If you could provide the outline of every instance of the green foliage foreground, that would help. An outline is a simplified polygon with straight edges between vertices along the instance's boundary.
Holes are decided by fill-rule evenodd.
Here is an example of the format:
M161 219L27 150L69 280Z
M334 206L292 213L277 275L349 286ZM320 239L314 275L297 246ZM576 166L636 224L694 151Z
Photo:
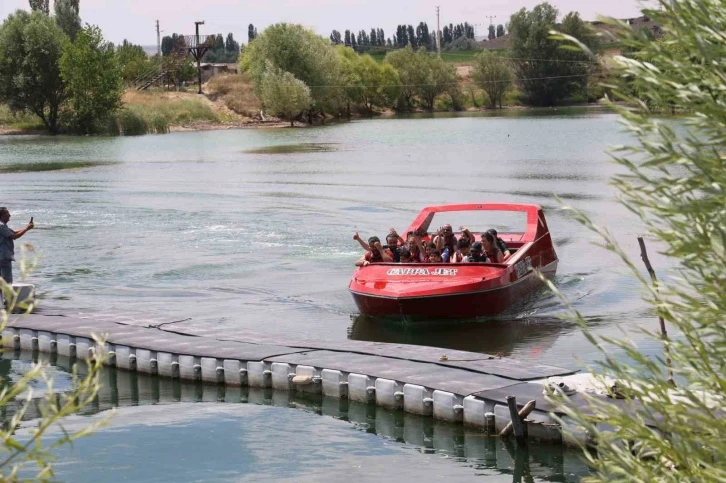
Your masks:
M97 427L106 423L106 418L75 431L66 431L63 425L64 418L77 413L95 400L100 386L100 375L106 355L99 351L89 360L87 373L81 376L73 365L71 389L59 393L54 387L53 377L45 363L36 363L20 377L13 380L0 379L0 411L3 415L3 423L0 432L0 481L53 481L54 450L89 434ZM0 290L7 301L8 311L0 304L0 331L13 322L11 314L15 309L30 311L36 306L34 300L21 300L17 292L0 278ZM23 280L34 268L37 258L23 258L18 262ZM59 438L48 438L48 431L61 429ZM39 380L46 386L42 391L34 390ZM94 337L97 347L104 347L104 341ZM24 254L29 244L23 247ZM32 424L26 423L32 419Z
M641 354L633 342L588 336L603 355L602 366L593 372L618 380L633 411L625 412L606 404L593 404L591 416L567 409L569 414L588 431L597 451L585 453L596 473L588 481L677 482L707 482L726 481L726 297L726 81L724 63L726 56L726 3L720 0L660 0L662 10L647 10L643 13L663 26L665 37L656 42L622 24L616 36L635 56L615 58L622 76L619 84L611 86L617 99L626 101L635 108L618 107L625 126L637 142L614 152L614 160L628 171L614 180L625 205L640 218L663 253L677 261L677 275L653 288L640 263L633 263L609 233L578 213L580 220L603 237L605 247L619 255L646 291L649 304L675 331L670 340L657 333L648 333L668 346L676 382L671 384L664 356L652 359ZM675 108L686 113L676 130L673 122L654 116L649 105L661 105L672 102ZM626 360L613 356L612 344L625 353ZM598 424L605 423L610 427L606 431Z

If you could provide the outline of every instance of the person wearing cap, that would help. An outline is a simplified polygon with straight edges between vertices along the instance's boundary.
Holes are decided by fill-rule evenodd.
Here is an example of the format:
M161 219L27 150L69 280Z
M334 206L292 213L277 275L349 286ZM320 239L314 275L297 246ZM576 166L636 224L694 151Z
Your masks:
M0 276L7 284L13 284L12 262L15 261L14 254L14 240L18 239L35 227L32 220L25 227L17 231L12 230L7 225L11 217L9 210L5 207L0 207Z
M489 261L485 254L484 255L483 246L481 242L476 242L472 244L469 255L467 259L468 262L479 263L485 263Z

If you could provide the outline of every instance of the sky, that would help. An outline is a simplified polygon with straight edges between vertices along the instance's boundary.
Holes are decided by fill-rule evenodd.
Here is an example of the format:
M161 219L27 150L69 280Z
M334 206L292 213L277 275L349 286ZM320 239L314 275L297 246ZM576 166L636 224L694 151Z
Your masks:
M460 0L453 2L438 0L249 0L244 2L237 0L127 0L111 2L107 0L80 0L82 22L98 25L102 29L107 40L117 43L127 39L136 44L156 45L155 21L159 19L163 35L174 33L193 34L195 21L203 19L206 23L200 28L203 34L232 32L238 41L247 43L247 27L251 22L261 31L268 25L279 22L301 23L326 36L334 29L344 32L347 28L356 33L363 28L368 32L372 27L383 28L387 37L391 36L399 23L416 25L423 20L433 29L436 24L436 6L441 5L441 24L468 22L477 26L477 35L484 35L489 24L488 16L495 16L493 23L506 23L512 13L524 7L529 9L544 0ZM638 16L645 0L549 0L563 14L576 9L585 20L594 20L600 15L622 18ZM29 9L27 0L0 0L0 20L17 9Z

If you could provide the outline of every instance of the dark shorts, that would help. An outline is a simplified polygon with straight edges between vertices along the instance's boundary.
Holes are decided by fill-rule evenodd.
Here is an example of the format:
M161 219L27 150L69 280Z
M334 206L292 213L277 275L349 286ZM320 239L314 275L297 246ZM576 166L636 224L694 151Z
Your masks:
M9 284L13 284L12 267L12 260L0 260L0 277L4 280Z

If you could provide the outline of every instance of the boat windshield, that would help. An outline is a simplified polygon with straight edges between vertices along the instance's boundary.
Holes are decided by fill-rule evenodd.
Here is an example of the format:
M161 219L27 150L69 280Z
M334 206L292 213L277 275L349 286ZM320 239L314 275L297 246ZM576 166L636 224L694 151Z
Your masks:
M447 212L432 213L428 220L420 228L428 232L429 234L434 233L441 227L447 224L451 225L454 233L459 234L462 226L467 228L473 233L479 234L485 232L490 229L494 229L499 233L524 233L526 229L527 214L525 212L505 211L451 211Z

